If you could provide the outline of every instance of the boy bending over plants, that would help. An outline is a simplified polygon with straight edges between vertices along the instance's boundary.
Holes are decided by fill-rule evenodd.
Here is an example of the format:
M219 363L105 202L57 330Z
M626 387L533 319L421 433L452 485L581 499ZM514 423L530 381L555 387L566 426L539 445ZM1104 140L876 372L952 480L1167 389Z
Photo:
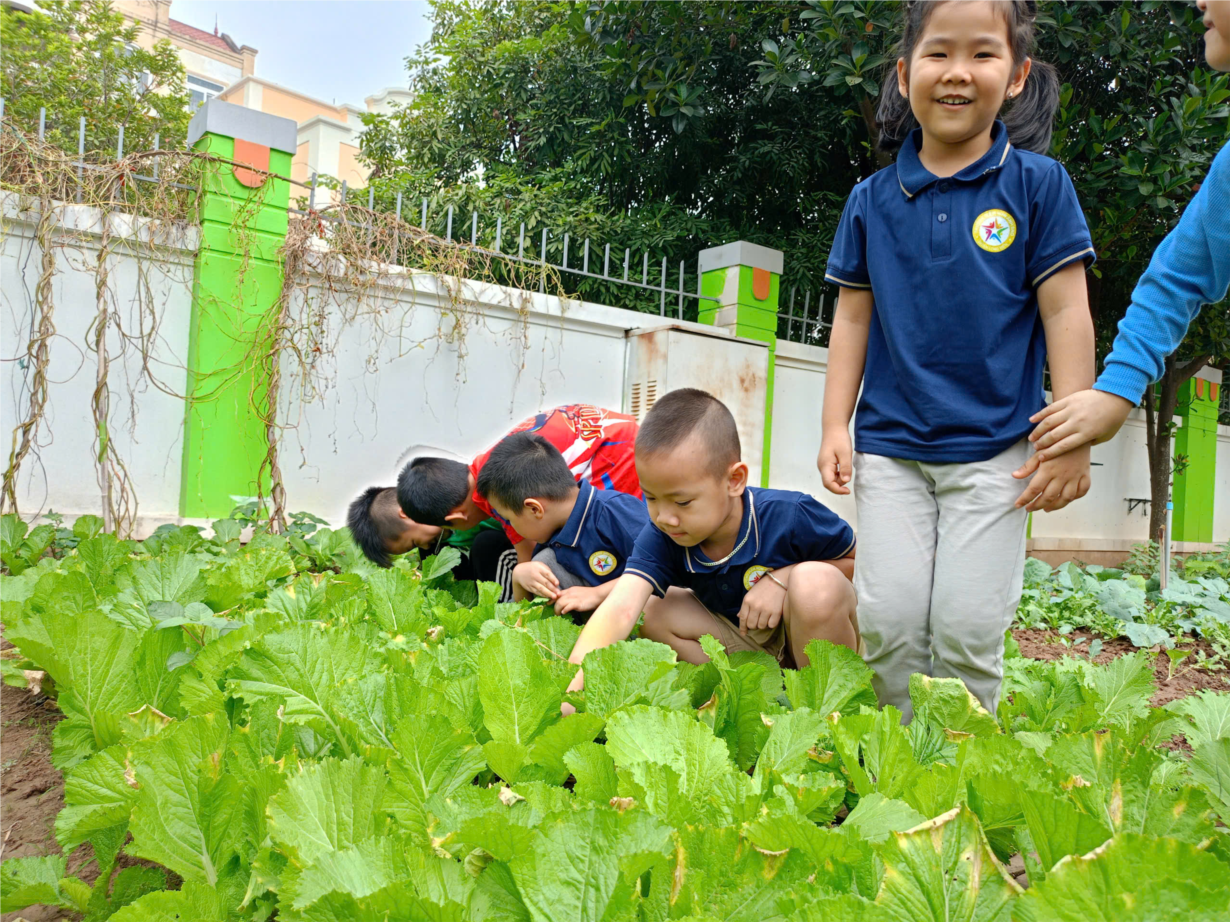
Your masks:
M589 651L627 638L644 610L643 636L671 646L682 660L697 664L709 661L698 641L706 634L714 636L728 651L751 650L768 652L784 665L802 667L810 664L804 648L813 639L824 639L857 650L859 643L855 594L852 581L855 538L850 525L809 495L793 491L750 487L735 422L726 405L702 390L681 388L661 397L645 417L637 437L635 461L651 524L640 532L623 574L585 626L569 658L579 666ZM578 671L568 690L583 688L583 672Z
M610 593L616 580L622 575L638 534L649 524L644 502L624 492L596 489L585 481L577 482L560 452L540 435L524 432L509 436L495 446L478 477L477 490L506 522L539 546L532 560L518 564L511 575L516 600L532 595L552 601L557 614L589 615Z

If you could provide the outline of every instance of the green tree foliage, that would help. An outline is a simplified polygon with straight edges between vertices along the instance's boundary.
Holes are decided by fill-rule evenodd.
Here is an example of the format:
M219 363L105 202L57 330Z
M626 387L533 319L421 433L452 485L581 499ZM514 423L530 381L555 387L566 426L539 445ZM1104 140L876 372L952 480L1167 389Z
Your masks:
M464 209L497 205L534 227L575 225L573 236L596 236L629 246L665 247L672 262L694 247L741 236L786 249L789 276L818 281L837 216L851 186L888 162L874 151L874 108L884 76L894 60L900 13L892 5L872 2L672 3L601 2L492 4L439 0L432 38L410 62L416 103L394 116L371 116L363 148L384 190L402 190L415 200L427 193ZM1069 167L1086 209L1101 261L1091 280L1091 299L1105 347L1152 250L1173 224L1226 134L1227 79L1204 68L1197 12L1161 4L1055 2L1044 5L1039 21L1039 57L1057 64L1065 84L1053 153Z
M580 239L612 245L612 272L622 273L623 248L632 249L630 277L641 278L642 253L649 252L652 282L665 255L672 288L682 259L693 283L697 250L739 238L785 249L791 281L819 286L829 242L849 188L865 173L859 158L868 161L865 129L851 122L824 92L801 96L767 92L752 64L762 56L762 37L781 28L782 8L776 4L703 3L634 5L627 9L636 36L674 36L679 63L657 65L692 75L669 90L675 103L644 96L640 63L626 61L621 43L587 31L584 9L557 2L487 4L462 0L435 2L433 37L408 64L415 102L393 116L368 116L363 146L381 207L391 207L398 191L416 214L421 197L430 197L431 230L443 233L448 203L466 218L475 209L487 218L479 240L491 243L496 213L504 215L504 248L516 245L520 222L527 223L527 250L538 255L542 228L552 229L548 255L559 262L564 231L571 234L570 265L580 264ZM586 282L581 293L623 304L619 291ZM639 306L656 311L659 303L652 296Z
M164 147L183 143L190 117L183 67L171 42L162 39L149 50L138 47L139 25L127 22L108 0L37 0L38 10L28 13L6 4L0 12L0 42L4 50L0 63L0 93L5 99L5 118L27 130L37 130L40 108L46 108L48 142L76 154L80 117L86 117L86 151L115 151L120 127L124 129L126 150L151 149L157 132Z

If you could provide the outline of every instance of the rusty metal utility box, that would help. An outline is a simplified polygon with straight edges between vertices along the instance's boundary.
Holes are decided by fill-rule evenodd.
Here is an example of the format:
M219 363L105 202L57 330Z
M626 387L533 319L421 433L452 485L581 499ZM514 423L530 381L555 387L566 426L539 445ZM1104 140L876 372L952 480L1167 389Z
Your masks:
M739 431L743 459L749 466L749 484L760 485L764 435L769 353L767 343L732 336L723 331L689 324L674 323L628 330L628 368L623 410L641 420L658 398L671 390L687 387L703 389L724 402L733 414Z

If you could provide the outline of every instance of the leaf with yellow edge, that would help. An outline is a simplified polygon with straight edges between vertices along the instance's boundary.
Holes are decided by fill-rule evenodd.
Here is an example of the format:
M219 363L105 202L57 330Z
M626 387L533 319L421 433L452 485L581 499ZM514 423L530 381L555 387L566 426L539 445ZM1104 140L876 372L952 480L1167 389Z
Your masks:
M907 831L893 834L881 845L876 846L885 868L883 881L876 902L890 918L908 922L1007 922L1011 914L1012 904L1021 890L998 861L989 846L976 817L966 805L962 804L952 810Z
M1211 922L1230 918L1230 881L1226 866L1214 856L1188 843L1122 832L1084 856L1070 856L1059 861L1044 880L1032 887L1016 906L1016 922L1143 922L1156 919Z
M915 719L938 726L952 734L960 735L985 736L999 733L999 726L995 719L958 678L934 678L915 673L909 679L909 693L915 712Z

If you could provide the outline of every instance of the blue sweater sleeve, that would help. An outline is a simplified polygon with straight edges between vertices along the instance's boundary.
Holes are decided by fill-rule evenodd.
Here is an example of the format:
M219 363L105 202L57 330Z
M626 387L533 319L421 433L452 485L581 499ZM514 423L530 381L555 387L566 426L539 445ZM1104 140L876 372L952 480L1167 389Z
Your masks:
M1165 358L1176 350L1202 306L1222 301L1230 287L1230 143L1216 155L1207 178L1170 234L1160 243L1133 293L1132 301L1118 328L1119 332L1095 387L1138 404L1149 384L1163 376Z

